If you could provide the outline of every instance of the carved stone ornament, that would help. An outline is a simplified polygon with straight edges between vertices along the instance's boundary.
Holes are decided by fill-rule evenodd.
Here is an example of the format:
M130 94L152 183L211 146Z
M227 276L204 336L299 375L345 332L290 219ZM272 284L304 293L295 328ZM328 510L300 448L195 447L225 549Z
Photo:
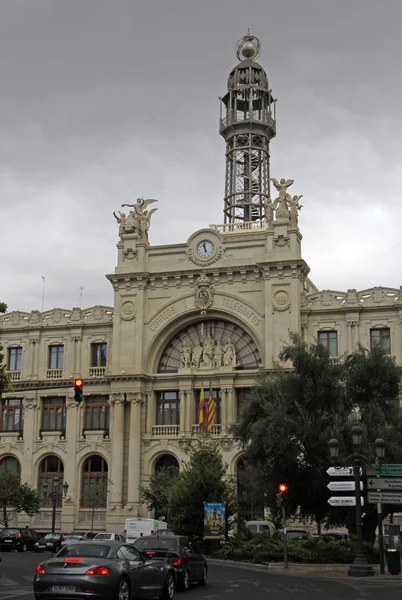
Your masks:
M333 304L334 297L333 296L329 291L323 291L321 295L321 304L324 306L329 306Z
M233 445L234 445L233 440L229 439L222 439L220 442L221 448L226 451L228 451L232 449Z
M357 293L356 289L348 289L347 292L346 304L353 305L357 305L359 302Z
M124 399L128 402L133 404L142 405L145 401L145 400L142 393L140 392L129 392L124 394Z
M80 405L79 404L79 403L75 401L73 396L68 396L66 400L66 404L67 408L75 408Z
M127 300L122 303L120 310L120 318L125 321L129 321L134 319L136 315L137 311L137 308L135 303L131 300Z
M124 395L123 393L113 393L111 394L110 395L110 404L113 405L119 405L124 404L125 400Z
M372 301L375 303L381 303L383 302L385 297L385 293L383 289L380 287L375 287L374 289L373 287L372 297Z
M205 274L201 274L198 279L197 283L197 287L195 293L195 303L197 307L201 309L202 312L206 311L213 303L214 297L214 291L212 286L210 282L210 278Z
M34 398L24 398L23 404L25 409L35 409L37 405L37 400Z
M288 309L290 305L291 301L290 295L288 291L284 289L278 289L273 295L272 300L273 308L278 311L284 311Z
M121 208L126 207L133 209L128 213L119 211L118 216L115 211L113 214L119 225L119 234L121 238L127 235L146 241L148 241L148 231L149 231L152 214L158 210L158 208L148 209L149 205L158 201L155 199L151 199L137 198L136 203L134 204L123 204Z

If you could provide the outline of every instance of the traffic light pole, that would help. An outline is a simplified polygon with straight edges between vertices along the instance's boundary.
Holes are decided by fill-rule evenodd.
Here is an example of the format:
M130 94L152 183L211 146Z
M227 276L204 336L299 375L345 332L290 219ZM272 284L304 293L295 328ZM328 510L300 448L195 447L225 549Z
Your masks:
M288 539L287 533L286 514L286 505L284 502L282 505L283 531L284 541L284 568L288 570L288 543L287 545Z

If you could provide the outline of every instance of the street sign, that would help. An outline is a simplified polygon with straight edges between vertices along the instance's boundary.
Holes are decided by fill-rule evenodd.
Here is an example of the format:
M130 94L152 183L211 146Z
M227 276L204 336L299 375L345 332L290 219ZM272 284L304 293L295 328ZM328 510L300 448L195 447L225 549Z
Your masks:
M328 503L332 506L356 506L356 500L354 496L337 496L329 498ZM361 496L361 504L363 507L364 503L364 500Z
M334 491L355 491L355 482L353 481L331 481L327 486L329 490ZM363 482L360 482L360 489L363 490Z
M329 467L326 472L332 477L339 477L337 476L344 477L353 476L353 467Z
M388 504L402 504L402 494L393 493L385 492L368 492L368 503L373 504L379 503Z
M370 490L382 489L387 490L402 490L402 479L392 478L380 478L382 477L372 478L368 477L367 482L367 489Z
M367 475L371 476L375 475L396 476L402 476L402 464L383 464L381 465L372 465L366 469Z

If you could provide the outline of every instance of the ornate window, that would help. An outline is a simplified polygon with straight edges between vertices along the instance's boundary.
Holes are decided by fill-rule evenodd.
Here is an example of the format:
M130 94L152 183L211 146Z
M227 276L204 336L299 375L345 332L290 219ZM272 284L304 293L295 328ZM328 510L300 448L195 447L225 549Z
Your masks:
M214 400L214 407L215 415L213 425L221 425L221 389L213 389L211 390ZM199 424L200 407L201 397L201 390L196 390L196 423ZM210 388L204 390L204 395L206 406L206 411L208 416L210 393Z
M235 368L239 370L258 369L261 364L261 359L257 346L250 336L240 327L227 321L219 320L211 320L193 324L184 329L171 340L165 349L159 363L158 372L165 373L176 373L181 366L191 366L195 369L204 367L216 369L225 365L229 368Z
M158 392L156 422L157 425L180 425L180 393L177 391L168 391L164 392Z
M51 494L54 490L58 492L57 499L57 506L61 506L63 494L64 468L64 465L61 459L55 455L46 456L41 462L39 469L39 477L38 488L42 497L44 506L50 506L52 499Z
M247 395L250 391L250 389L248 388L238 388L235 390L236 396L236 422L239 422L239 418L241 413L242 408L247 399Z
M85 396L85 419L84 430L109 430L110 409L108 396Z
M81 507L86 508L102 508L106 507L107 501L108 470L108 466L104 458L99 455L91 455L85 462L83 466L81 496Z
M6 432L18 431L22 433L24 422L24 413L23 400L20 398L17 399L8 398L1 400L1 431Z
M48 397L43 399L42 429L42 431L65 431L66 423L66 409L65 398L59 397Z
M320 343L326 347L329 353L330 357L338 357L338 346L337 331L318 331L318 339L319 343Z
M19 477L21 473L21 468L20 463L16 457L9 455L0 459L0 468L7 469L8 471L15 472Z
M390 341L390 328L379 328L377 329L370 329L370 342L371 348L379 344L386 353L390 354L391 350Z
M53 346L49 346L49 369L63 369L64 355L64 345L55 345Z
M105 367L107 360L107 343L91 343L91 367Z
M10 371L20 371L22 366L22 347L12 347L8 349L8 354L7 369Z

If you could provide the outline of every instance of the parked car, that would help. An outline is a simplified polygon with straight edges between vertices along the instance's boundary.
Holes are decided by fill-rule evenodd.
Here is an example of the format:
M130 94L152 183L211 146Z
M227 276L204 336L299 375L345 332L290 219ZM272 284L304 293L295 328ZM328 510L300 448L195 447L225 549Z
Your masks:
M126 540L123 534L115 533L102 532L102 533L95 534L94 541L101 541L99 540L108 541L118 541L125 542Z
M158 596L164 600L172 600L175 592L175 576L173 567L165 561L156 561L145 558L131 545L115 541L95 541L71 544L61 549L56 557L41 563L37 566L33 584L35 600L40 600L44 597L83 597L89 595L100 600L123 599Z
M56 553L61 549L61 545L65 538L65 533L46 533L41 535L34 545L33 549L37 552L41 552L48 551Z
M26 527L24 528L4 528L0 534L0 550L16 550L19 552L25 552L28 550L33 550L35 542L39 540L39 534L31 528Z
M320 534L319 538L322 540L327 541L337 541L348 540L349 538L349 534L347 533L333 532L326 532L321 534Z
M263 534L273 536L276 531L275 525L270 521L248 521L244 524L248 530L253 533Z
M207 580L208 568L207 562L204 556L196 550L189 538L182 536L159 536L153 535L138 538L133 544L134 548L138 550L144 555L152 556L154 561L167 561L174 569L176 574L178 589L183 591L188 590L189 584L197 582L201 585L205 585Z
M312 537L311 533L308 531L303 529L289 528L291 529L287 529L287 534L288 540L304 540L311 539Z
M73 532L64 535L64 539L61 543L61 547L65 546L72 543L86 541L92 541L97 534L96 532L73 531Z

